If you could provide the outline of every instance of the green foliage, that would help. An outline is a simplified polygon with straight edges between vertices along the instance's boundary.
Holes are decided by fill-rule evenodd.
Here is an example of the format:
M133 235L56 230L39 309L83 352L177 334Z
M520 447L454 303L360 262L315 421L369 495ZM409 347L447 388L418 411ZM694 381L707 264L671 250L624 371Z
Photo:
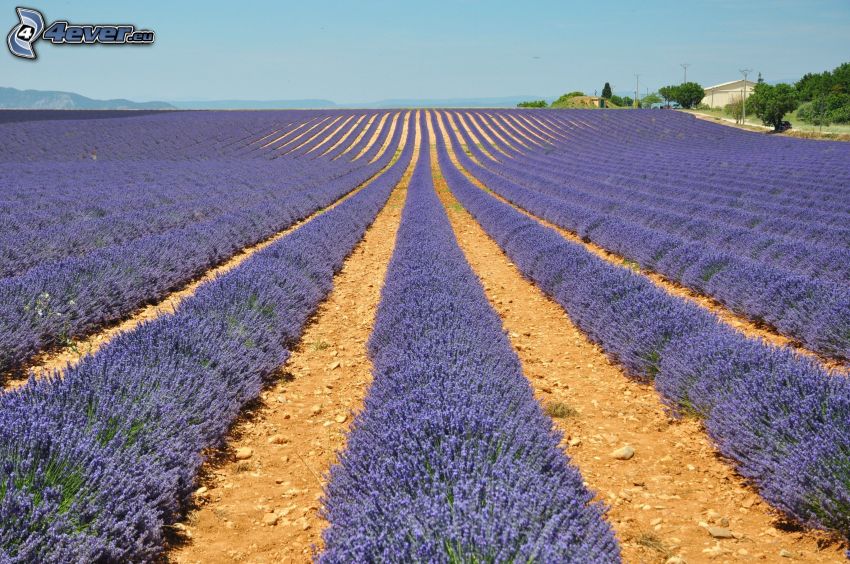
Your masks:
M674 87L673 94L673 100L680 104L682 108L689 109L693 107L701 101L705 95L703 87L697 83L693 82L686 82Z
M524 108L545 108L549 106L545 100L534 100L532 101L524 101L517 104L517 107Z
M621 107L625 105L623 101L624 99L621 97L617 95L612 95L609 100L610 103L616 106L620 106Z
M802 105L797 112L797 117L806 122L816 125L828 125L831 123L850 123L850 93L836 93L834 92L827 95L818 95L813 100Z
M641 107L648 108L655 104L660 103L663 101L662 97L655 93L652 93L647 95L641 99Z
M557 104L563 104L567 102L572 98L586 95L580 91L573 91L559 97L552 105L553 107Z
M705 95L704 89L698 83L692 82L688 82L678 85L669 85L659 89L659 93L666 101L675 101L683 108L688 109L692 108L701 102Z
M773 126L775 130L779 129L786 114L795 110L799 104L796 91L791 85L785 84L770 85L765 83L757 83L753 89L753 93L747 100L747 107L767 125Z
M610 84L606 81L602 90L601 97L606 99L610 99L612 96L612 90Z
M808 101L812 101L821 96L827 96L831 94L850 94L850 62L837 67L832 71L827 71L820 73L808 73L801 78L795 85L800 100L804 102Z
M624 107L630 107L634 105L634 101L631 97L627 96L621 98L622 104L620 104Z
M727 104L724 108L724 113L734 118L737 124L741 122L743 117L743 104L741 96L736 96L731 103Z
M817 101L812 101L802 104L797 111L797 117L802 121L815 125L822 125L827 126L831 124L830 113L825 111L825 105L822 99Z
M577 415L578 413L574 408L565 403L556 401L546 404L544 410L551 418L565 418Z
M831 71L827 71L820 73L807 73L796 83L795 87L799 101L810 103L802 105L797 115L802 120L815 125L827 125L831 123L850 123L850 62L840 65Z
M659 88L658 93L665 101L671 101L674 99L673 95L676 87L674 86L666 86Z

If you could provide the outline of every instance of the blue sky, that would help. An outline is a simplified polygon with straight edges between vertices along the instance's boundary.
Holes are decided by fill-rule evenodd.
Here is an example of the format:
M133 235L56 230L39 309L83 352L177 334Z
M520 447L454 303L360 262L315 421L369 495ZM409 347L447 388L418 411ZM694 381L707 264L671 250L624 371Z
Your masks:
M16 22L14 7L21 4L41 10L48 21L63 19L79 24L128 23L157 32L156 44L149 47L61 47L38 42L39 61L15 60L5 49L0 54L0 86L73 91L96 98L123 97L138 100L243 99L282 99L323 98L346 104L392 98L490 97L523 94L554 96L577 88L591 93L607 80L620 92L634 91L635 73L641 73L641 92L682 80L681 62L689 62L688 77L706 86L740 77L737 69L748 67L762 72L766 80L794 80L805 72L830 69L850 59L850 0L809 0L571 1L429 0L414 2L388 0L241 2L137 1L1 0L0 5L0 32L4 36Z

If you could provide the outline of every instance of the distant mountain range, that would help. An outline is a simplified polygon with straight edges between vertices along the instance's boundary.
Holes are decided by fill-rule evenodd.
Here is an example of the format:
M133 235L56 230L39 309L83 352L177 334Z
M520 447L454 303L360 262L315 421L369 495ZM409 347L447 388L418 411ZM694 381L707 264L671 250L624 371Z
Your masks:
M56 91L24 90L0 86L0 109L85 110L163 110L186 109L235 110L351 108L398 108L411 107L415 108L430 107L514 107L521 101L545 98L540 96L523 96L468 98L425 99L389 99L364 103L350 103L342 104L326 99L267 100L226 100L151 102L136 102L124 99L98 100L70 92Z
M14 88L0 87L0 109L34 109L81 110L160 110L177 109L170 104L163 102L135 102L124 99L96 100L75 93L59 91L19 90Z

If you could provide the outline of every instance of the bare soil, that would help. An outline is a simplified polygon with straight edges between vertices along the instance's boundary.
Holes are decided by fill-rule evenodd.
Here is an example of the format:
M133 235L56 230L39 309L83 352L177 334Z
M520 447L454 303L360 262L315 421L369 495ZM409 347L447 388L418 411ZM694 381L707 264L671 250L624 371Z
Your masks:
M785 561L781 554L802 562L843 562L842 545L819 533L795 530L780 519L717 453L696 420L671 420L653 388L631 380L573 325L562 309L525 278L450 193L434 158L432 162L438 193L445 206L462 250L481 280L492 306L498 311L540 403L551 412L564 415L553 420L564 435L563 445L596 496L610 505L609 520L621 542L625 562L663 562L677 554L688 562ZM636 451L631 460L616 460L611 455L615 449L629 445ZM709 532L711 526L729 530L733 538L716 540Z
M411 165L385 206L334 280L334 289L319 309L283 370L286 376L264 393L258 407L234 428L225 450L213 456L205 468L201 481L203 492L195 496L199 505L179 527L184 538L169 551L168 558L176 562L306 562L321 545L321 533L326 524L319 515L320 499L326 474L344 443L346 430L361 405L371 378L371 365L366 349L388 264L392 253L412 169ZM251 449L251 457L237 461L236 454L243 449ZM404 125L402 144L408 132Z
M351 124L345 134L337 141L332 145L321 152L320 155L324 155L332 151L347 141L354 131L358 131L358 127L366 120L367 125L372 122L371 118L367 120L365 115L361 115L352 125Z
M775 346L791 347L798 353L816 360L829 371L846 374L849 367L841 361L823 356L807 348L795 340L781 334L767 325L753 322L746 317L734 312L716 300L671 280L656 272L641 268L625 258L591 242L583 240L579 235L540 218L509 202L504 198L493 192L477 179L467 174L471 181L498 199L510 205L525 215L554 230L570 241L581 245L597 256L620 267L629 268L644 275L656 285L671 294L696 304L712 313L723 322L749 337L756 338Z
M329 117L319 119L318 121L309 120L298 126L291 131L287 132L282 135L263 145L262 148L266 148L274 145L288 136L293 134L300 129L309 125L307 129L303 131L296 136L284 143L274 148L279 149L300 138L307 134L314 129L327 121Z
M74 339L67 345L61 348L45 350L30 360L26 365L0 375L0 380L3 384L3 389L10 390L22 386L31 377L39 377L56 372L61 372L76 365L86 356L94 353L121 333L132 330L142 322L151 321L162 315L172 314L181 302L193 295L199 286L228 272L249 258L255 253L267 247L321 214L335 207L367 186L388 167L381 171L330 205L315 212L302 220L258 243L244 248L228 259L159 301L143 307L122 321L104 328L90 335ZM380 131L384 124L380 125L375 136L367 143L367 148L374 144ZM390 141L386 141L378 153L379 158L387 149ZM394 119L387 139L391 138L396 123Z

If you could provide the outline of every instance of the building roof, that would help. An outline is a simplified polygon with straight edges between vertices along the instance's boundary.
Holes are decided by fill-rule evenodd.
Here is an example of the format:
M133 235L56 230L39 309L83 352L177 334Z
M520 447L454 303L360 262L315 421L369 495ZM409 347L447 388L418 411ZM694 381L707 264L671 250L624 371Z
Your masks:
M706 91L722 88L733 84L740 83L744 82L744 79L739 79L727 82L726 82L704 88L705 92ZM746 80L748 86L754 86L756 83L750 80Z

